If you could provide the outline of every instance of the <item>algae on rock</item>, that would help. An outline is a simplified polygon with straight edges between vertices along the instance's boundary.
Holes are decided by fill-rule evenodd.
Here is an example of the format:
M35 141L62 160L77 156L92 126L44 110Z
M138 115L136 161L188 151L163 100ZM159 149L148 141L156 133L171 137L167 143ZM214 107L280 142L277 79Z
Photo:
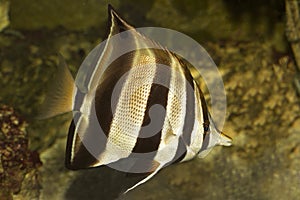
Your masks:
M40 160L37 152L30 151L28 147L28 136L25 129L26 129L27 123L19 116L15 112L12 108L4 105L0 105L0 194L1 200L20 199L38 199L40 190L40 186L38 169L42 164Z

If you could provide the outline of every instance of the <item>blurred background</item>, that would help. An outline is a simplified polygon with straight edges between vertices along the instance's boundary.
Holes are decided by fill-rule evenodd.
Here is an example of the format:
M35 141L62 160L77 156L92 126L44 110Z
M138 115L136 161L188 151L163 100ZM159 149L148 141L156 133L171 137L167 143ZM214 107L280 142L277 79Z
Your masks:
M299 71L297 67L297 52L293 51L300 40L300 36L288 34L300 28L295 9L299 5L299 1L269 0L262 1L240 0L218 0L212 1L172 0L111 1L93 0L42 0L38 1L26 0L0 0L0 164L0 199L65 199L69 200L86 199L123 199L127 200L184 199L198 200L231 199L247 199L266 200L299 199L300 191L300 142ZM109 2L128 22L136 27L155 26L173 29L186 34L199 42L208 52L218 67L223 79L227 97L227 112L225 125L223 131L233 138L233 146L228 148L217 147L204 159L195 159L189 162L170 166L164 169L151 180L125 195L118 196L141 177L131 177L106 167L79 171L70 171L64 168L65 147L68 129L72 115L68 114L41 121L35 119L46 93L46 89L57 69L57 53L62 53L74 77L82 61L95 46L107 37L108 29L108 22L107 6ZM286 2L292 2L292 9L287 9ZM293 13L294 20L289 19Z

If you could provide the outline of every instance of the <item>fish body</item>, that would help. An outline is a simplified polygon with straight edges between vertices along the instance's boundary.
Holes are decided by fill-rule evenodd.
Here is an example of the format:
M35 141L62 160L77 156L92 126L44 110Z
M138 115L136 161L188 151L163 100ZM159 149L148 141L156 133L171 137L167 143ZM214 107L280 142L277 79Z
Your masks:
M73 110L73 119L69 129L66 152L66 167L70 169L81 169L106 165L133 173L149 173L147 177L126 191L128 191L145 182L155 175L160 169L174 163L187 161L197 156L204 157L213 146L218 145L230 146L232 140L216 128L206 106L205 100L199 86L192 76L188 66L188 62L142 35L117 14L113 8L109 6L110 33L101 53L97 58L92 61L90 70L82 71L79 80L75 83L63 60L60 61L60 79L53 88L60 87L59 91L54 92L56 97L48 98L47 105L46 117ZM120 51L120 44L123 40L127 40L126 46L133 46L132 50L112 59L114 52ZM107 68L102 67L107 64Z

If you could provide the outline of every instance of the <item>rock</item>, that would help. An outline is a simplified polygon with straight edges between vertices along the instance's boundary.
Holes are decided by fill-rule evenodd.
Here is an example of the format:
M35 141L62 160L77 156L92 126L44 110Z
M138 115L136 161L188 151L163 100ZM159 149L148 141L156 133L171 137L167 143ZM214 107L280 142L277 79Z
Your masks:
M20 195L24 199L38 199L40 190L38 176L38 169L42 164L39 158L38 153L34 151L30 151L28 145L28 136L26 132L26 128L27 124L20 116L16 114L13 108L4 105L0 105L0 170L0 195L1 199L21 199L17 196Z

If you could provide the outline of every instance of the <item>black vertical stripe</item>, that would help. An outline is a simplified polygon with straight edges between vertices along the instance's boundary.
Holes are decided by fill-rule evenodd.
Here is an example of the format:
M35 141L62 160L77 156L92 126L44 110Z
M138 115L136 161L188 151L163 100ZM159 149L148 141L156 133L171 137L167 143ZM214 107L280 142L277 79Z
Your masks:
M66 149L65 162L65 166L69 169L76 170L81 169L88 168L98 161L97 160L93 155L91 155L84 145L82 145L81 140L82 139L78 137L78 134L75 134L75 124L73 119L70 125L67 142ZM72 154L72 149L73 141L75 138L75 145L74 149L76 150L76 156L75 154L73 160L71 160Z
M139 137L138 136L137 141L133 149L134 154L135 153L145 153L152 152L158 150L161 139L163 125L165 117L166 111L163 116L158 116L156 117L160 119L159 120L163 120L158 124L162 124L160 129L157 133L153 133L149 132L148 134L152 136L148 137L144 137L147 133L146 134L141 131L139 132L139 136L140 136L142 133L143 137ZM149 111L152 106L156 104L160 105L166 109L168 98L168 93L169 89L161 85L155 84L153 84L151 88L150 94L148 99L145 113L142 126L141 129L146 126L153 122L150 121L152 120L156 120L158 119L150 119Z
M196 108L195 99L195 90L200 90L201 93L201 91L198 87L194 88L194 80L189 70L190 63L184 59L178 56L176 56L180 63L184 72L185 80L187 85L186 86L186 113L184 121L184 125L183 130L182 137L179 138L177 149L175 156L169 164L174 163L180 162L181 161L185 158L187 151L187 147L191 145L191 139L192 133L194 126L195 120L197 120L195 110L199 108ZM206 107L201 106L203 107L201 110Z
M198 88L194 88L194 90L198 90L200 94L201 108L201 110L203 114L203 128L204 132L203 137L203 142L204 140L204 139L207 135L209 132L209 128L210 124L208 114L208 110L206 102L203 94L200 88L196 82ZM185 69L186 76L189 83L190 84L193 86L193 83L191 83L192 79L193 79L188 69L190 68L194 68L188 61L183 58L181 58L178 56L177 56L180 61L182 65ZM188 135L188 133L185 137L184 135L184 141L186 141L188 145L189 143L190 139ZM184 122L188 122L188 119L187 121ZM196 106L194 105L193 105L194 107ZM193 111L195 111L194 108ZM194 104L194 101L193 102ZM194 123L194 120L193 121Z
M208 111L206 102L203 94L201 90L199 89L201 88L198 88L199 90L201 103L203 116L203 130L204 128L203 140L203 142L205 138L209 132L210 122L209 123Z
M100 83L97 88L95 99L95 108L98 122L104 134L108 137L111 123L113 116L113 112L111 108L111 98L114 87L118 81L126 72L130 70L133 60L133 52L131 52L122 56L114 61L108 68L104 73L103 77L98 79L100 79ZM92 155L82 142L83 137L88 141L92 141L97 138L94 134L101 134L99 129L99 133L95 133L88 130L84 133L80 133L84 135L81 139L75 131L76 129L74 120L78 121L78 116L76 115L70 126L68 136L66 150L65 164L67 168L72 169L79 169L88 168L92 166L98 162L97 158ZM98 156L105 151L106 141L100 141L99 144L98 149L93 153L97 152ZM84 95L79 91L77 91L76 97L81 97ZM75 151L75 155L72 155L72 149L76 150ZM90 123L89 127L93 127ZM94 144L88 142L86 144ZM76 125L77 127L80 123ZM75 143L72 142L75 140Z
M131 52L126 54L125 54L114 61L108 68L105 72L103 76L104 77L100 82L97 88L95 99L96 114L100 125L104 133L108 138L109 134L110 128L113 118L113 114L116 110L112 110L112 102L118 102L118 99L112 99L112 94L114 90L117 83L118 83L118 91L116 88L117 94L115 97L119 97L121 94L121 89L125 83L126 79L123 75L128 72L132 67L135 52ZM122 81L119 84L118 81ZM116 104L115 107L116 109Z
M186 113L184 121L183 134L183 139L186 145L189 146L190 146L191 142L191 137L194 125L196 119L195 112L196 107L195 106L195 93L194 82L193 78L188 69L188 65L191 65L186 60L179 58L178 58L182 67L183 71L184 69L184 73L186 84Z
M107 71L104 73L103 77L94 77L100 80L103 79L101 83L98 85L95 98L95 106L97 118L101 127L106 135L108 137L109 130L113 115L111 108L111 93L115 85L122 75L130 69L132 65L133 57L133 52L131 52L114 61L109 67ZM79 138L78 133L75 133L76 125L73 120L70 125L67 142L66 149L65 164L67 168L73 169L88 168L97 161L89 152L82 143L81 138ZM110 31L109 36L116 34L127 29L133 28L128 25L125 21L121 19L117 13L109 5L108 9L109 13L109 21ZM98 52L97 59L93 59L93 63L91 63L91 66L95 66L95 69L91 68L86 68L86 71L84 73L84 86L86 86L92 77L94 70L97 70L97 67L103 67L101 66L97 66L98 59L99 59L103 56L109 56L103 51L105 46L110 44L105 43L105 45L102 44ZM84 95L81 91L77 90L74 103L76 109L81 107L84 99ZM92 139L94 133L80 133L84 134L84 138ZM76 149L76 155L72 155L72 149ZM106 147L100 146L100 151ZM78 88L81 89L88 89L86 88Z
M132 68L133 62L137 51L131 51L121 56L112 62L103 75L103 77L96 77L99 78L104 78L100 83L97 88L95 100L96 111L97 117L101 127L108 138L111 122L112 122L113 114L111 103L111 99L112 93L116 85L122 76ZM111 5L108 5L109 24L108 22L110 32L109 37L134 28L128 24L125 20L121 18L119 14L113 9ZM136 41L133 39L131 40L127 40L128 45L135 45ZM114 45L115 51L118 52L118 47ZM126 79L122 79L125 80L119 85L123 86ZM103 55L109 57L106 52L103 52ZM120 90L118 96L119 96L121 92ZM117 101L116 99L112 101ZM109 38L107 41L109 42ZM109 43L106 45L110 45ZM119 36L122 37L122 35Z
M183 160L186 155L187 151L187 147L185 142L183 138L181 137L180 137L178 142L177 149L176 153L174 157L167 165L180 162L182 160Z
M155 76L153 78L153 82L148 99L143 121L141 129L135 145L133 149L133 153L141 153L154 152L153 157L154 159L155 153L159 147L161 140L163 126L165 118L168 99L169 88L171 75L171 68L170 64L171 59L169 54L165 51L160 49L151 49L151 54L148 56L155 56L156 64L156 68L157 67ZM150 120L159 120L161 127L157 133L151 133L151 131L145 134L142 128L150 124L148 123L154 123ZM149 111L154 104L158 104L164 108L165 112L160 116L153 116L157 119L150 119ZM143 137L148 134L151 137ZM163 82L165 86L163 84L159 84ZM145 53L148 54L147 50Z

